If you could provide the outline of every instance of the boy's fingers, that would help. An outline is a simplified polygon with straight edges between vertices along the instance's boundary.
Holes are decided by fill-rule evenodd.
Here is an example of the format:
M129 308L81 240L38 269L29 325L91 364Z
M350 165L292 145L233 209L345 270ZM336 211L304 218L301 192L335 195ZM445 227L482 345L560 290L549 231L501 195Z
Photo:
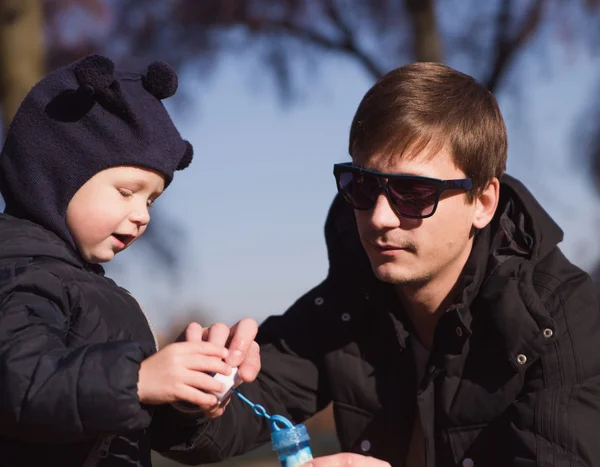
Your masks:
M189 370L185 376L183 382L187 385L204 392L221 392L225 390L225 385L217 380L209 374L199 371ZM214 402L217 403L218 401Z
M241 320L232 327L230 333L230 342L228 346L229 354L226 359L227 362L234 367L239 367L247 359L248 353L253 343L258 331L258 326L256 321L250 318L246 318Z
M197 355L193 354L186 357L185 367L190 370L214 373L220 373L224 375L228 375L231 374L232 368L219 356L212 357L204 355Z
M190 386L182 386L178 392L177 396L180 400L188 402L195 405L204 410L218 405L218 398L213 394L206 393L199 390L194 387Z
M186 342L182 343L174 344L180 346L181 352L185 354L199 354L208 356L213 357L224 358L227 354L227 350L223 346L219 346L209 342Z

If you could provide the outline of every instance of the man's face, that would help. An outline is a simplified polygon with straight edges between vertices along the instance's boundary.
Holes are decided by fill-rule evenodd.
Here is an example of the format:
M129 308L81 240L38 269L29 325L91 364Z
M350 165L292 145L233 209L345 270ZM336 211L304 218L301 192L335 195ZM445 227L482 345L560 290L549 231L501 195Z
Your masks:
M164 177L156 172L136 167L122 166L107 169L96 174L78 190L68 205L66 216L67 226L83 258L90 263L109 262L116 254L129 246L143 234L150 220L149 210L151 203L164 191Z
M478 201L469 204L464 191L447 191L443 193L433 216L423 219L413 219L401 217L393 211L382 189L373 208L365 211L355 210L356 219L361 240L375 274L380 280L401 286L420 287L441 276L458 276L470 254L472 243L472 229ZM446 180L466 178L466 174L456 167L448 151L444 150L433 157L427 157L427 147L422 154L410 159L396 158L373 158L352 162L367 169L385 173L415 175Z

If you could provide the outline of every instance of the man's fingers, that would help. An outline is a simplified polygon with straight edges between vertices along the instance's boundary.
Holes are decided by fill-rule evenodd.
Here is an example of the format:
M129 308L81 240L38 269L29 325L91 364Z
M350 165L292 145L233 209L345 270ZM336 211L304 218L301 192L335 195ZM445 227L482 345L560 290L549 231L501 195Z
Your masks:
M352 453L341 453L317 458L304 465L304 467L391 467L389 463L374 458Z
M223 323L215 323L208 328L203 334L205 340L216 345L221 347L225 347L230 335L230 328Z
M203 342L203 329L201 325L195 322L191 322L188 326L185 331L186 341L191 342Z
M230 341L228 346L229 354L225 361L234 367L238 367L244 362L258 332L258 325L256 321L250 318L246 318L241 320L232 327L229 335L230 337Z
M209 418L216 418L222 416L225 410L225 408L221 406L216 406L213 408L204 410L204 414Z
M250 347L246 355L246 358L239 367L239 375L242 381L247 382L251 382L255 380L261 368L260 351L259 345L254 341L250 343Z

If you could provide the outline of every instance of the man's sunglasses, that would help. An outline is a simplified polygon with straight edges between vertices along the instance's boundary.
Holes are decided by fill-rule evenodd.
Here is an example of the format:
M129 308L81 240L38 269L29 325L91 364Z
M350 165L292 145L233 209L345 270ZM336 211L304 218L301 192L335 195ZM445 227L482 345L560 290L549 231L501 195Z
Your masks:
M450 180L443 180L425 177L399 174L387 174L369 170L354 166L350 163L339 163L334 165L334 173L339 193L346 202L356 210L369 210L373 208L382 190L384 191L391 207L399 216L414 219L421 219L429 217L435 213L441 194L447 190L460 190L467 191L473 188L472 182L470 178Z

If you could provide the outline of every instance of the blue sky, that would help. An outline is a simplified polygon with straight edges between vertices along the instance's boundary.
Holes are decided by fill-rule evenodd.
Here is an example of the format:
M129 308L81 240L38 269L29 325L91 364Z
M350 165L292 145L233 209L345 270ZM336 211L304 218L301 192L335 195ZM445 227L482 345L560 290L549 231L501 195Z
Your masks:
M129 267L113 269L113 277L135 295L159 329L165 329L169 322L185 316L185 311L195 306L205 311L209 320L231 323L247 315L261 321L269 315L282 313L302 294L320 282L328 272L323 230L324 220L335 191L332 173L332 163L347 160L347 133L357 104L373 82L360 68L342 57L328 56L321 61L318 75L303 87L302 99L290 106L282 106L270 80L253 71L249 58L223 59L208 82L197 80L193 72L181 74L182 89L188 93L185 106L169 105L172 115L182 134L194 144L196 157L189 169L177 174L175 181L158 203L185 232L185 243L177 246L184 252L182 284L175 289L162 274L140 259L144 249L134 247L118 260ZM509 129L509 173L523 181L565 231L564 251L573 262L589 269L600 254L596 235L599 217L598 200L581 161L582 143L573 139L572 132L597 78L598 60L581 54L576 60L567 60L562 46L546 49L547 56L539 58L539 48L531 47L514 65L509 78L521 83L516 91L499 90L497 95ZM460 64L449 64L463 70Z

